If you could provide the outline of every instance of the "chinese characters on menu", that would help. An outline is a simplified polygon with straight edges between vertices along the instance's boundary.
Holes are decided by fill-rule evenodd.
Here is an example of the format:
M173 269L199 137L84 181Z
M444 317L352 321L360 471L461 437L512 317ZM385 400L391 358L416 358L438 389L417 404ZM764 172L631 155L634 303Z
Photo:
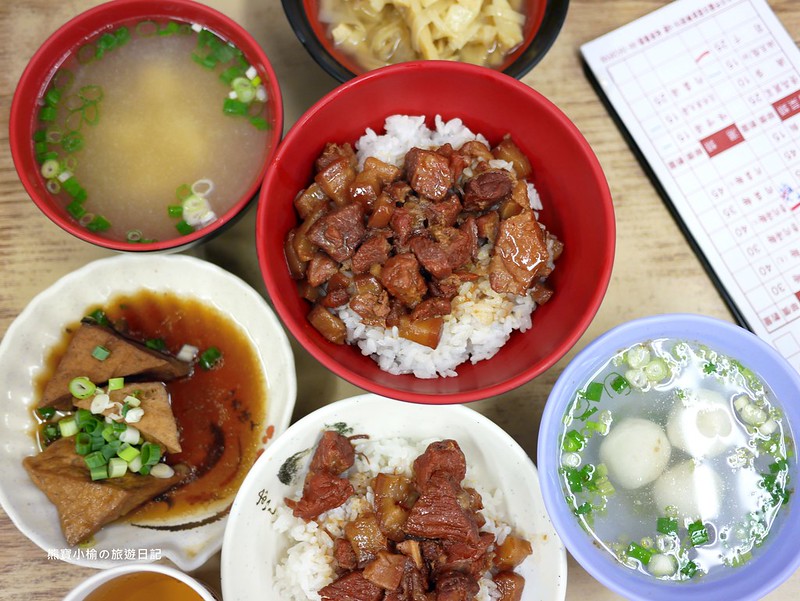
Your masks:
M679 0L583 46L582 55L599 86L646 161L686 229L696 243L738 313L755 333L770 343L800 371L800 52L765 0Z

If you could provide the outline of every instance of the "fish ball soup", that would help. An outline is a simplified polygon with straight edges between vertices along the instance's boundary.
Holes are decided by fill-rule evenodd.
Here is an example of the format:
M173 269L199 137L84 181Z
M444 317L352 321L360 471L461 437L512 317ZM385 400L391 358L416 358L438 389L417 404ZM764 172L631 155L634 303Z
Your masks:
M264 79L239 48L199 25L171 20L162 21L140 20L98 33L62 61L41 96L33 145L46 187L79 225L114 241L153 242L177 238L212 225L254 188L269 151L269 131L275 126Z
M576 392L567 409L559 439L561 446L560 474L565 500L584 529L624 566L661 579L688 581L749 560L768 536L776 518L792 492L788 469L794 460L793 440L776 398L760 378L739 361L692 341L665 338L642 342L617 352Z

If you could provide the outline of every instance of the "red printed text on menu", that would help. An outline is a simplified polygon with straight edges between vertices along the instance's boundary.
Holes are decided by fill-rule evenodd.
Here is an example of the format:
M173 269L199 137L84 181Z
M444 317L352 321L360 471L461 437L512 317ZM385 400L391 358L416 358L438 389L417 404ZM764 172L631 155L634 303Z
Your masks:
M800 371L800 52L765 0L679 0L581 47L582 55L612 107L644 157L678 215L743 319L756 334L768 341Z

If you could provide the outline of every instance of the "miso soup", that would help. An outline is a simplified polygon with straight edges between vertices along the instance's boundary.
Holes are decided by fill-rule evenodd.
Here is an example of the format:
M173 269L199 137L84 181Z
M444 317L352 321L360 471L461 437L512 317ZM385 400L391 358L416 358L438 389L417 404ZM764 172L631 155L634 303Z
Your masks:
M565 415L560 440L562 452L560 472L566 501L585 530L623 565L659 578L680 581L698 578L728 566L738 566L749 560L768 536L777 516L790 497L790 465L795 463L792 438L773 393L760 379L740 362L697 343L665 338L644 342L618 352L576 394Z
M142 21L108 31L88 41L60 65L43 94L33 146L48 190L59 198L70 215L84 227L111 239L142 243L170 239L207 227L225 213L252 187L267 156L270 130L274 125L263 78L236 47L200 26L172 21L162 22Z

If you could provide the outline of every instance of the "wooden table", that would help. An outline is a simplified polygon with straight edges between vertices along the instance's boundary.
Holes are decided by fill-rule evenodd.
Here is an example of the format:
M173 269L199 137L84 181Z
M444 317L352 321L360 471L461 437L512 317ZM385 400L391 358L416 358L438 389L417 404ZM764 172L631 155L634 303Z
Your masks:
M594 321L578 344L561 362L534 381L514 391L471 405L507 430L534 459L538 424L549 390L568 360L584 345L613 326L632 318L665 312L692 312L733 320L727 308L583 74L577 52L581 44L666 4L663 0L572 0L564 30L547 56L523 81L548 97L570 117L586 137L599 158L611 188L618 226L616 260L608 293ZM32 203L17 178L8 149L8 112L15 85L28 59L48 35L69 18L99 2L95 0L75 0L60 3L47 0L1 0L0 15L0 131L0 331L5 332L14 318L37 293L86 262L112 254L80 242L48 221ZM207 2L244 25L264 48L274 66L283 91L287 130L314 101L337 85L310 58L291 31L278 0L211 0ZM21 534L0 509L0 599L58 599L94 571L47 559L46 553ZM216 263L240 276L264 294L253 244L255 209L232 229L193 253ZM294 343L299 382L294 420L322 405L360 391L329 373ZM601 600L619 598L594 580L570 558L567 598ZM800 3L796 0L770 0L771 5L795 40L800 33ZM767 598L775 601L800 598L800 571ZM195 574L219 591L218 555Z

